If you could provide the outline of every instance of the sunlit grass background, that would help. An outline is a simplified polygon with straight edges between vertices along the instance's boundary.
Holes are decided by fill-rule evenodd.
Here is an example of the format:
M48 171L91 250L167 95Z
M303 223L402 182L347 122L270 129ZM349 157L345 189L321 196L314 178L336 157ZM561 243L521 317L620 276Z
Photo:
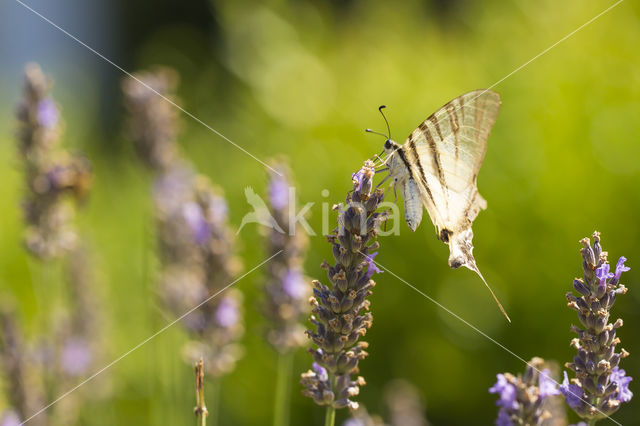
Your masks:
M299 203L314 202L310 224L321 231L321 202L341 202L361 161L380 151L383 139L363 133L364 128L384 129L376 107L386 103L393 137L400 141L431 113L456 95L494 83L611 5L613 1L355 1L295 1L127 2L31 1L30 5L130 72L157 64L172 66L181 74L180 105L262 160L286 153L297 178ZM626 1L494 88L504 100L477 183L489 206L474 223L476 260L514 321L508 325L477 277L467 270L451 271L447 265L448 252L426 220L414 235L403 223L400 236L383 238L377 261L522 357L540 356L563 363L572 359L569 326L578 320L563 298L581 269L578 240L598 229L613 262L622 254L629 258L628 295L618 299L613 313L626 321L619 335L631 356L621 364L633 378L632 389L640 393L640 278L639 222L640 196L640 9L636 2ZM0 4L0 141L0 297L16 299L28 334L37 335L45 301L60 288L61 275L55 267L43 274L22 248L20 200L23 188L15 146L13 108L20 96L22 63L35 60L58 81L53 93L63 109L66 126L64 144L89 155L94 166L95 186L80 218L82 231L91 243L99 281L104 288L108 336L105 361L119 356L171 320L159 305L154 292L155 261L149 174L140 166L125 136L119 82L123 74L18 4L9 0ZM370 355L360 366L367 383L358 399L372 412L384 413L382 398L385 384L395 378L406 378L421 389L432 424L491 424L495 416L494 396L487 393L498 372L524 370L524 364L387 273L379 276L371 304L375 322L367 337ZM191 367L183 363L178 349L185 336L174 326L105 372L107 378L86 384L76 392L91 394L103 385L112 387L113 399L83 408L82 424L190 424L194 402ZM262 337L262 324L258 311L262 273L259 269L236 284L246 295L246 356L223 382L220 425L270 424L276 358ZM225 189L235 227L249 208L242 193L247 185L264 192L266 176L263 166L190 118L182 116L181 148L200 170ZM239 235L246 271L266 258L257 226L248 225ZM299 385L293 384L292 425L322 424L323 410L299 395ZM309 276L325 278L318 264L331 253L324 236L312 236L306 268ZM640 424L638 396L614 416L622 425ZM296 375L310 367L310 357L301 350L295 359Z

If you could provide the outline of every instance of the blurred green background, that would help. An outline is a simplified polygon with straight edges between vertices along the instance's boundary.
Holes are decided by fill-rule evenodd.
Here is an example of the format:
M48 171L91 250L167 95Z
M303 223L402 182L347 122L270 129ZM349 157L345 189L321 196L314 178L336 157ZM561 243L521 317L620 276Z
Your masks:
M380 151L383 139L363 133L364 128L384 129L376 107L386 103L393 136L399 141L445 102L469 90L488 87L611 5L613 1L379 1L191 1L187 2L37 0L27 3L128 71L160 64L171 66L181 74L180 101L186 109L261 159L287 154L298 182L299 203L314 202L310 224L321 230L321 202L341 202L361 161ZM631 291L614 306L614 315L623 318L622 346L632 353L621 365L635 379L630 388L640 393L640 291L638 287L640 183L640 6L627 0L494 88L504 100L477 183L489 206L475 221L475 255L480 267L514 321L508 325L477 277L471 271L447 268L448 249L436 239L427 220L415 234L401 223L401 235L383 238L378 261L526 360L536 355L563 363L572 359L569 326L578 319L563 297L581 270L578 240L599 229L613 264L623 254L632 270L623 279ZM104 359L115 359L170 321L154 294L153 226L150 197L151 177L140 165L125 135L119 82L124 74L13 1L0 4L0 288L2 297L15 297L28 334L38 334L39 303L48 289L33 276L34 263L23 249L20 203L23 190L15 141L13 109L20 96L23 62L36 61L57 80L53 94L64 112L66 147L85 152L94 164L95 180L90 199L80 217L82 233L92 242L99 281L104 288L108 342ZM382 273L371 299L374 324L367 337L370 355L360 366L367 383L357 398L372 412L383 413L383 386L394 378L406 378L420 388L426 402L428 419L435 425L492 424L496 415L495 398L487 392L499 371L523 372L524 364L387 273ZM184 337L178 325L166 331L105 372L114 398L84 408L81 424L192 424L192 368L182 362L178 348ZM258 270L236 284L246 294L246 355L223 383L220 425L270 425L276 357L264 340L258 307L263 273ZM181 144L186 156L225 190L235 227L249 209L242 192L247 185L264 192L267 178L263 166L187 116L182 116ZM293 383L292 425L322 425L324 411L301 395ZM257 225L248 225L239 235L246 271L266 258ZM306 267L308 276L325 278L318 264L332 252L324 237L312 237ZM613 417L624 425L640 424L639 395ZM296 357L296 375L310 367L310 357L301 350ZM83 385L77 392L91 394L104 384L100 380Z

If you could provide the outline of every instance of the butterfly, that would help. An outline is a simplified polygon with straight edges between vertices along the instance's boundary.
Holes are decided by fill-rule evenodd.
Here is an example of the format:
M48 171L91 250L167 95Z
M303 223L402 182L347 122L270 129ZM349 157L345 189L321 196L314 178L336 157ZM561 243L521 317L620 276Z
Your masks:
M412 231L416 230L422 219L424 205L436 229L438 239L447 244L450 250L449 266L454 269L464 266L478 274L490 292L505 317L510 320L504 309L478 268L472 253L473 249L472 240L473 236L472 225L479 212L487 208L487 202L478 192L477 177L486 152L489 133L495 122L501 103L500 96L491 90L475 90L453 99L429 117L412 132L402 146L390 138L390 131L384 146L385 160L389 173L388 178L392 178L396 189L401 189L405 210L405 220Z

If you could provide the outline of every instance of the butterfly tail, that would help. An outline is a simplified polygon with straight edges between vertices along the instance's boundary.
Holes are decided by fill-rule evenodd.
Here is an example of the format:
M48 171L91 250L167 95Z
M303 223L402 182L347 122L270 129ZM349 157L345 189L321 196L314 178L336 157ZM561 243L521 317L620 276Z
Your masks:
M511 321L504 308L478 268L472 253L473 247L472 243L473 233L470 227L469 228L459 233L450 236L449 243L450 252L449 265L455 269L464 266L477 273L491 294L502 313L509 322Z
M474 262L465 264L467 268L477 273L491 294L494 300L498 306L502 313L510 324L511 320L503 307L501 303L489 285L476 265L474 260Z

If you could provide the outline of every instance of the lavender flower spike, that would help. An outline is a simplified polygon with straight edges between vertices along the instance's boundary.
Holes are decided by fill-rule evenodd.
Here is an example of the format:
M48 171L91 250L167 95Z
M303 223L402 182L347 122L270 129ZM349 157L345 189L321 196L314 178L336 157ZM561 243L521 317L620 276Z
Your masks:
M270 325L267 337L272 346L280 353L286 353L305 344L303 318L307 316L309 311L308 300L311 290L307 280L303 273L303 264L307 243L307 237L299 228L290 229L290 204L296 200L289 200L289 189L291 185L291 172L284 162L280 161L273 164L273 169L277 170L280 174L270 171L269 187L268 194L273 217L277 223L285 232L273 228L269 231L267 247L268 254L272 255L281 252L267 267L267 282L264 289L265 293L265 300L263 306L264 315L269 320Z
M566 372L560 390L563 394L568 405L582 418L591 424L616 412L624 402L628 402L633 395L629 389L629 383L632 379L618 366L621 359L630 354L623 349L616 353L616 346L621 342L616 333L623 323L621 318L610 324L610 310L619 294L626 294L627 288L619 282L622 273L630 269L624 265L626 258L622 257L617 263L615 273L611 273L607 258L607 253L602 251L599 232L593 232L593 246L587 237L580 241L584 246L581 250L583 261L584 278L574 279L574 287L580 294L579 298L567 292L568 306L577 311L579 320L583 328L572 326L571 330L579 336L570 343L578 351L572 362L564 365L575 373L576 377L570 381Z
M351 399L359 393L359 387L365 384L363 377L351 378L358 373L358 362L366 357L368 344L359 340L371 326L373 316L368 312L370 303L367 299L375 283L371 278L372 263L371 255L380 245L375 241L380 224L388 218L388 211L378 212L378 208L383 198L383 192L380 188L372 192L373 162L367 161L362 169L353 176L353 189L346 198L346 205L339 209L338 226L328 238L333 247L334 265L324 262L322 267L328 271L329 286L314 280L314 295L311 299L312 309L311 321L316 329L306 331L317 348L310 350L317 367L302 375L303 394L313 399L317 404L328 406L328 416L336 409L347 407L355 410L359 405Z
M42 259L56 258L76 247L77 237L73 222L75 211L71 198L82 201L91 182L91 173L88 161L81 157L73 157L60 147L61 125L58 107L50 95L52 80L44 74L37 64L27 64L25 71L25 81L22 99L16 111L18 126L17 136L27 191L23 204L24 215L26 224L25 241L28 250L34 255Z
M496 422L497 426L534 425L542 425L551 415L546 408L548 398L560 394L556 387L554 380L550 378L550 371L545 366L545 360L536 357L529 362L525 371L524 375L515 376L509 373L498 374L496 383L488 392L500 394L496 403L500 408Z

